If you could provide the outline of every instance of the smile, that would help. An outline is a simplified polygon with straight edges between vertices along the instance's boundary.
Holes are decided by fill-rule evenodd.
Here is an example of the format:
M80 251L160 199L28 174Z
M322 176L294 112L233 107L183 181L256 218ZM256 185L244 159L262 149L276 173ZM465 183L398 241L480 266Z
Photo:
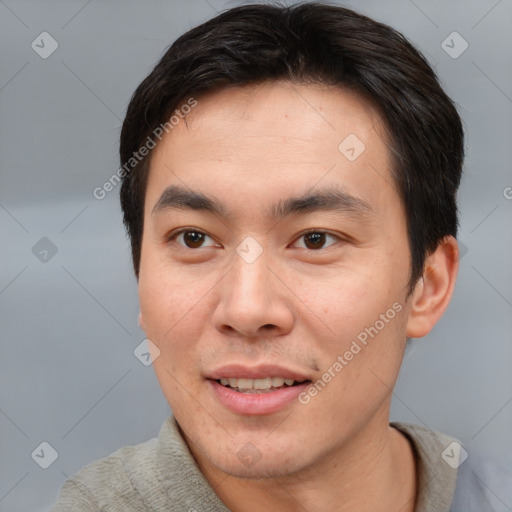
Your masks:
M273 392L277 390L288 388L301 383L301 381L296 381L293 379L286 379L282 377L268 377L264 378L255 379L241 378L222 378L216 381L222 385L240 393L253 394L260 394Z

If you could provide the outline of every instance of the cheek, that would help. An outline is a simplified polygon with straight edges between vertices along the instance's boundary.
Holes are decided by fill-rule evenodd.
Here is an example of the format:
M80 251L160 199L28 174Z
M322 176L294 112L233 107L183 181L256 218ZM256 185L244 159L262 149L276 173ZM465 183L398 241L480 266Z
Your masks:
M334 387L367 389L379 383L379 378L388 384L393 383L400 365L405 336L406 309L403 295L391 279L387 282L378 275L387 275L371 269L364 273L360 272L344 276L337 281L332 282L327 290L315 294L308 306L318 312L324 323L330 330L323 329L327 334L317 340L317 348L322 354L322 370L326 371L331 367L331 373L341 376ZM337 360L339 364L333 368Z
M200 299L204 294L201 289L206 285L199 280L190 280L190 282L180 282L169 273L158 272L155 265L150 273L141 269L139 281L139 300L146 336L158 347L159 353L152 365L162 390L173 410L179 411L183 408L190 408L191 404L186 402L188 395L196 393L195 387L200 381L197 369L201 361L201 354L197 347L207 316L207 312Z
M188 316L196 314L196 308L204 292L205 285L203 280L189 270L167 261L165 255L165 251L155 250L151 248L143 254L140 268L138 290L141 311L146 331L150 331L159 338L166 337L166 334L174 331L180 328L180 324L187 322Z
M156 371L165 369L173 374L182 371L186 368L190 368L193 361L193 353L194 339L199 339L199 322L191 322L204 313L198 298L203 295L199 289L200 281L192 279L186 282L181 282L175 277L176 272L171 272L160 265L155 265L149 258L141 263L138 290L143 327L146 335L160 350L160 355L154 365Z
M389 285L382 278L378 279L377 273L371 268L359 269L355 272L343 271L337 272L337 276L334 280L332 274L321 287L320 280L313 278L306 280L302 278L301 289L297 292L309 310L317 314L322 320L336 343L340 340L346 340L356 336L361 329L373 323L379 318L379 314L384 312L391 307L395 299Z
M162 352L178 352L186 347L190 350L194 345L194 340L198 339L208 313L198 297L203 295L200 290L191 291L189 286L186 291L174 286L169 288L158 282L158 286L142 287L139 292L140 308L144 323L144 329L147 336L159 347Z

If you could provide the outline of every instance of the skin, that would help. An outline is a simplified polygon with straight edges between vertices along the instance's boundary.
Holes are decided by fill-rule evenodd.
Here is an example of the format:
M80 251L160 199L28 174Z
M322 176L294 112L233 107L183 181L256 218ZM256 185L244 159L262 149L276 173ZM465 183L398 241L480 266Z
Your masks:
M153 152L147 188L139 281L140 324L160 352L153 364L158 380L190 449L205 476L229 510L244 512L269 509L284 511L413 511L417 489L415 460L410 444L403 435L389 426L390 399L403 356L406 337L421 337L428 333L445 310L451 296L458 266L458 247L453 237L446 237L426 260L425 273L408 296L410 257L404 208L393 183L385 131L379 115L358 95L328 86L272 82L261 85L233 88L201 96L196 107L162 141ZM257 416L233 413L218 402L205 378L214 369L231 362L244 364L275 363L303 372L315 383L365 328L371 326L397 302L402 308L306 406L295 400L275 413ZM372 213L317 211L274 219L267 212L273 202L334 186L369 204ZM187 209L166 208L152 212L162 193L173 184L217 198L225 207L228 217ZM235 250L248 235L254 238L264 251L253 263L247 263ZM365 143L365 150L352 162L337 147L351 133ZM249 468L236 454L249 442L262 457ZM171 238L179 227L208 235L189 248L183 235ZM316 249L303 234L307 230L327 231L330 235Z

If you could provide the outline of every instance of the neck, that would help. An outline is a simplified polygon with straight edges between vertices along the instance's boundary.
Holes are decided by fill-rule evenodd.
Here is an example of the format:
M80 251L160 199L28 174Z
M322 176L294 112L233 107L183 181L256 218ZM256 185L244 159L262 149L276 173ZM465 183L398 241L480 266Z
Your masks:
M382 512L414 512L417 487L416 465L412 448L408 440L397 430L389 426L387 421L373 422L327 457L296 473L277 478L254 480L235 477L222 472L203 457L196 458L202 472L219 497L232 512L254 512L267 509L288 512L303 510L310 512L330 511L345 512L351 511L368 512L378 510Z

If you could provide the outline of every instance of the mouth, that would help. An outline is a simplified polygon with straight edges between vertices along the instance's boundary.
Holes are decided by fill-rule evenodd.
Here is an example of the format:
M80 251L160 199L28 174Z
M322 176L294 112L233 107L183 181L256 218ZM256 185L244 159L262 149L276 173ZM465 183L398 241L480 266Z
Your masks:
M219 384L235 392L246 394L266 394L312 382L308 380L298 380L281 377L267 377L254 379L246 378L239 378L231 377L229 378L221 378L214 381Z
M309 374L296 367L273 364L262 364L254 366L239 364L227 364L210 372L205 376L214 400L228 410L238 415L269 415L293 406L301 393L305 391L312 382Z
M215 401L237 415L248 416L273 414L298 402L298 398L311 384L312 380L298 380L281 377L266 377L253 379L247 378L223 377L218 379L207 379Z

